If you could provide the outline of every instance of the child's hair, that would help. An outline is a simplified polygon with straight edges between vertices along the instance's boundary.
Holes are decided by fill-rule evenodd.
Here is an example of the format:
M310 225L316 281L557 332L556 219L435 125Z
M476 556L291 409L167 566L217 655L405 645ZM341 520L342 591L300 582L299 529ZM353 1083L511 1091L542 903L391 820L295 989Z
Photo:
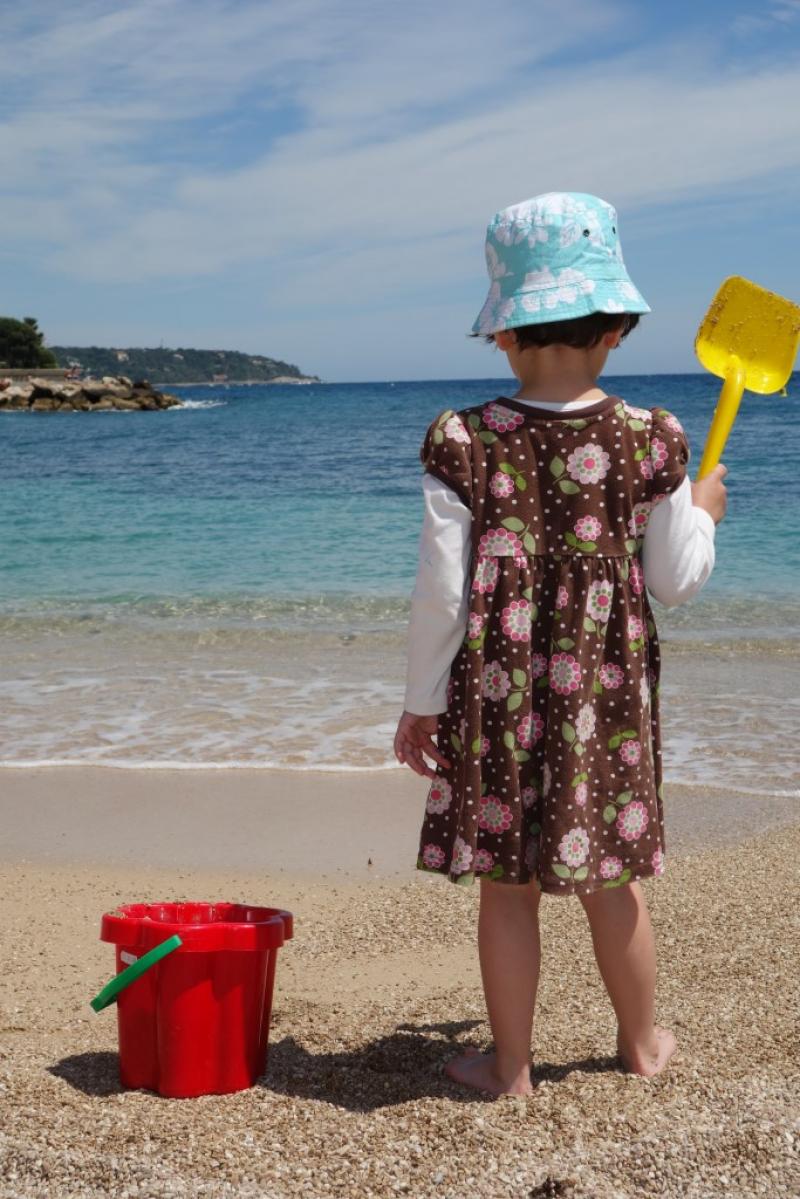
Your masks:
M639 324L639 315L634 313L609 313L597 312L586 316L532 325L524 325L511 329L521 351L530 347L544 347L556 344L579 348L591 348L597 345L605 334L622 328L622 340ZM485 341L493 344L496 336L491 333L485 336Z

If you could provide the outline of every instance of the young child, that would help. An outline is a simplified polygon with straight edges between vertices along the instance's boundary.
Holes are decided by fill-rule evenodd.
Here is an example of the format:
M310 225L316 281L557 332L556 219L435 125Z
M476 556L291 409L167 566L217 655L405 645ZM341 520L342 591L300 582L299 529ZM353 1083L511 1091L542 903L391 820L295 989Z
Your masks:
M410 623L408 686L394 745L397 759L431 780L417 866L463 884L480 876L479 957L495 1051L462 1055L447 1065L453 1079L494 1094L530 1092L531 1038L540 960L538 914L540 894L578 895L589 919L597 962L618 1020L618 1053L625 1069L647 1076L661 1072L677 1046L673 1034L654 1023L655 953L652 930L638 879L664 873L664 853L658 701L659 649L646 589L667 606L685 601L698 591L714 567L714 526L725 514L724 466L693 486L687 476L688 447L681 425L667 410L633 408L596 385L609 353L649 309L623 266L614 208L590 194L550 193L499 212L488 226L486 250L491 289L473 329L503 350L520 385L514 396L440 415L430 426L422 450L426 512Z

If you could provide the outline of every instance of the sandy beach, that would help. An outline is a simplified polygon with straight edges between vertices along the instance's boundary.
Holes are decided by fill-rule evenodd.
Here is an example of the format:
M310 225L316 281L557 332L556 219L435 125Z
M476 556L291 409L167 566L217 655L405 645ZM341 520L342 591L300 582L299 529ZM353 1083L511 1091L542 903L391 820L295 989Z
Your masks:
M796 866L800 835L789 805L671 788L666 811L671 853L665 878L645 883L660 950L659 1019L676 1030L681 1049L666 1073L652 1081L624 1075L615 1060L613 1017L595 969L582 910L576 900L547 899L543 906L543 972L535 1037L535 1093L528 1099L485 1100L451 1085L441 1067L460 1045L489 1045L474 944L478 892L418 874L411 868L425 783L407 773L316 775L258 771L135 771L78 768L2 771L2 878L5 960L2 976L2 1199L55 1195L310 1197L461 1196L617 1199L659 1195L717 1199L800 1194L797 1142ZM232 898L287 907L295 914L296 936L279 954L269 1066L257 1087L235 1095L176 1101L118 1087L115 1012L93 1014L87 1002L114 970L111 948L98 942L101 913L121 902L162 898Z

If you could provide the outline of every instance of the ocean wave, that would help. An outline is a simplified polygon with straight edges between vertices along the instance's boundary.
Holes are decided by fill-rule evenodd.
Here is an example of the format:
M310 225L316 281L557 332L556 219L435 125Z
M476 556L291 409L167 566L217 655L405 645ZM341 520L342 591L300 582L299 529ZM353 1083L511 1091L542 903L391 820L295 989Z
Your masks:
M371 765L362 765L342 763L328 763L312 765L287 764L269 759L254 761L223 760L206 762L173 760L109 760L84 758L52 758L39 760L0 760L0 769L32 769L78 767L86 767L125 770L190 770L195 771L236 770L267 770L308 773L370 773L403 768L395 760Z
M185 399L181 401L181 406L175 406L167 410L174 413L199 409L207 409L227 406L229 401L220 399L196 400Z

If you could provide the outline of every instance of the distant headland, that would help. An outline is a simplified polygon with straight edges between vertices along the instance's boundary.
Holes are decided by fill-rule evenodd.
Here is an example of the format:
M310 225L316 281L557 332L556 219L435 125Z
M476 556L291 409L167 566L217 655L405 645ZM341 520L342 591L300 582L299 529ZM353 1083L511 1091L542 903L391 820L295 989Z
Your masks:
M59 367L93 378L113 377L121 373L135 379L149 379L157 385L220 384L308 384L321 382L318 377L305 375L295 365L263 355L250 355L234 351L181 348L113 348L66 346L48 346Z

